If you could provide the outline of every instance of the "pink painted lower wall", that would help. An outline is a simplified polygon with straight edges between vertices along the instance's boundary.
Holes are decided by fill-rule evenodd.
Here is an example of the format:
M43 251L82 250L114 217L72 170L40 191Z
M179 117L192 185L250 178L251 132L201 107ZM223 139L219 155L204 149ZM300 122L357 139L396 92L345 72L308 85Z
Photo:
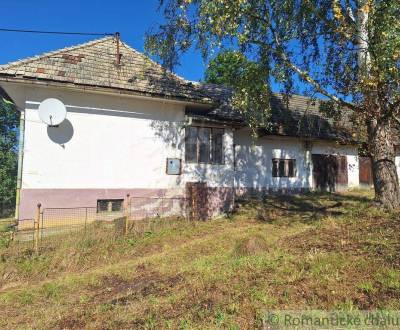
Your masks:
M183 189L148 189L135 188L131 189L22 189L19 210L19 219L30 219L34 218L38 202L42 204L42 208L64 208L87 207L97 207L97 199L126 199L127 193L132 197L184 197L185 193Z
M19 210L19 220L32 219L35 217L38 202L42 205L42 209L49 208L67 208L90 207L96 207L98 199L126 199L128 193L132 197L166 197L170 198L175 197L186 197L185 189L148 189L135 188L127 189L22 189ZM215 187L208 187L206 192L207 196L207 205L203 206L208 217L214 217L233 209L234 193L233 188Z

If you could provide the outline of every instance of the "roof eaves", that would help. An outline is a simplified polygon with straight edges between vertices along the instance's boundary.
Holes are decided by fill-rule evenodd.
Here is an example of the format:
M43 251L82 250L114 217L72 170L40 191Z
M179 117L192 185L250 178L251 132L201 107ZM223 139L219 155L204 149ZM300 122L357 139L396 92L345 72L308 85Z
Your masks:
M48 85L56 87L69 87L77 89L85 90L90 89L101 91L108 91L106 92L115 91L122 92L127 95L133 95L173 100L181 101L185 101L193 103L200 104L212 105L213 103L211 99L207 98L193 98L176 95L161 93L150 92L146 92L138 90L128 89L116 87L108 87L100 85L82 84L72 82L55 80L51 79L41 78L36 78L20 76L16 76L11 74L2 74L0 77L0 81L23 83Z

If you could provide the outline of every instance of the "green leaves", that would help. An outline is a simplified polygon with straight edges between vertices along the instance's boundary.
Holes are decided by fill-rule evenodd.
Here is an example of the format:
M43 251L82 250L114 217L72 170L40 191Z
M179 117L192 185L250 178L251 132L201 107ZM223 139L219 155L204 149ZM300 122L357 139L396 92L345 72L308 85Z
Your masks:
M207 83L220 84L230 87L236 87L238 80L242 78L242 76L246 74L246 71L250 71L252 66L258 65L254 62L250 61L246 58L244 54L238 51L225 51L220 53L214 58L210 62L206 70L205 75L205 80Z
M163 0L160 7L164 14L165 22L147 36L147 47L156 55L160 56L170 68L178 64L180 54L192 47L198 48L206 59L227 49L235 50L232 55L224 54L216 57L223 66L226 73L218 72L211 62L207 80L217 83L222 82L231 86L235 83L235 104L245 106L249 106L264 112L268 93L270 89L269 82L273 79L279 82L285 91L293 92L294 81L300 81L320 96L323 95L342 107L346 106L355 110L365 119L371 114L365 109L372 103L368 101L372 97L379 111L373 114L388 116L395 112L399 112L400 94L400 2L396 0L367 0L361 1L345 0L250 0ZM265 91L260 94L252 91L259 89L261 80L266 86ZM362 31L362 17L367 17L366 31ZM251 59L252 65L246 66L242 59ZM361 58L368 59L367 65L361 63ZM239 80L229 78L238 74ZM368 57L359 56L364 52Z
M268 82L268 68L263 67L261 63L248 60L240 51L226 51L218 54L215 58L211 60L205 74L205 79L207 83L221 84L232 88L234 92L231 102L231 105L240 112L254 133L260 128L265 128L269 127L270 107L269 101L270 93Z
M9 203L13 201L15 197L17 170L17 130L19 122L19 114L16 110L14 104L10 101L0 96L0 203L2 202Z

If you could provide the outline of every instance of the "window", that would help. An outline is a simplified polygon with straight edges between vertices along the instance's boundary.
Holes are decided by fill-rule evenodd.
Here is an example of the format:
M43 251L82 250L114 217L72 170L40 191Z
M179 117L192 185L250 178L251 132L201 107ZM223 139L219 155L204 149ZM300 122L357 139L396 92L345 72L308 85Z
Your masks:
M273 159L272 162L272 176L275 177L295 177L297 173L296 172L296 160L294 159Z
M220 128L198 127L192 126L186 128L185 153L185 158L186 162L201 163L222 164L224 163L223 150L223 142L224 130Z
M103 212L118 212L122 211L123 205L123 199L113 199L109 200L98 200L97 203L97 211L98 213Z

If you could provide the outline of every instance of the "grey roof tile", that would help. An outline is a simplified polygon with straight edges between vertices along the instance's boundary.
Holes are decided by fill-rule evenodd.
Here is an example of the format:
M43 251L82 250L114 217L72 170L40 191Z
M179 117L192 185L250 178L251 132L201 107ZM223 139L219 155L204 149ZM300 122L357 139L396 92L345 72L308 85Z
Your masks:
M116 40L112 37L106 37L79 45L62 49L0 66L0 80L3 76L8 79L19 78L38 81L43 80L87 86L120 89L136 93L188 100L195 102L207 103L214 108L206 114L209 118L220 119L225 121L244 122L239 112L233 110L229 101L233 91L220 85L203 84L186 80L167 70L141 53L130 47L121 41L120 45L121 63L118 67L115 63L116 57ZM339 125L320 111L318 105L310 103L310 99L300 96L292 96L287 106L280 95L275 95L272 99L272 119L274 126L275 134L316 137L335 139L339 137L348 137L349 133Z
M107 37L76 46L62 49L0 66L0 77L13 77L21 75L28 79L47 80L73 83L77 85L89 85L108 88L116 88L134 92L149 93L173 98L212 103L212 101L202 90L186 80L165 69L160 65L120 41L121 65L115 65L116 56L116 40L112 37ZM60 75L58 71L65 72ZM139 85L136 80L141 81Z

